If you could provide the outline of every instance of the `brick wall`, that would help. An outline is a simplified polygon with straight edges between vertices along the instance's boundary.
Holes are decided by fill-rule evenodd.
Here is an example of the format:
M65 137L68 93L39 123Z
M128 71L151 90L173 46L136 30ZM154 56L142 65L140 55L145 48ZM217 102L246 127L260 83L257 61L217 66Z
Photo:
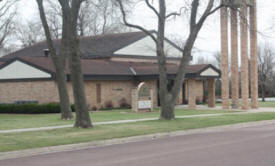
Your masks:
M57 88L57 84L53 81L24 81L22 82L0 82L0 103L13 103L16 101L39 101L39 103L45 103L58 102L59 100ZM133 88L138 86L138 82L132 81L85 81L85 90L87 98L87 102L90 107L96 106L97 108L104 107L106 102L112 101L114 107L119 107L121 98L126 99L127 103L131 105L131 92ZM145 81L148 85L153 91L153 103L154 107L158 107L158 97L157 80L151 80L149 81ZM195 86L198 86L197 92L198 96L202 99L203 90L202 85L198 80ZM97 93L96 85L100 83L101 91L101 100L99 104L97 101ZM70 100L73 104L73 95L72 86L69 81L68 86ZM178 100L177 104L182 104L182 92L181 90Z
M22 82L0 82L0 103L13 103L20 100L29 101L39 101L39 103L43 103L58 102L59 100L56 82L52 81L26 81ZM87 102L91 107L95 106L99 107L104 106L107 101L112 101L114 107L119 107L121 98L126 98L127 103L131 104L131 90L139 84L134 81L85 81L85 90L87 98ZM158 94L157 87L157 80L151 81L144 81L153 89L154 97L154 107L158 106L157 105ZM101 84L101 102L97 104L97 96L96 91L97 93L96 85ZM73 102L73 97L72 86L69 81L68 86L70 101Z
M199 80L195 80L194 83L192 90L195 96L196 96L196 100L197 100L201 102L203 101L203 94L204 96L203 87L203 81ZM189 80L186 81L185 99L189 99L187 98L189 97L188 90L190 86L188 83L189 83Z
M1 82L0 85L0 103L13 103L14 101L23 100L34 101L32 100L38 101L41 103L45 103L54 102L58 101L58 97L57 86L54 81L31 81L29 82Z

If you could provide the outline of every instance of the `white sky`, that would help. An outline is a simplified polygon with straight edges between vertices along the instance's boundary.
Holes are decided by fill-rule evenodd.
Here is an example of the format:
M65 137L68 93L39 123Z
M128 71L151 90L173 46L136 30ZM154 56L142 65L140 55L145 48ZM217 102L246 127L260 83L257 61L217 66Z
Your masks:
M198 54L211 58L212 54L220 50L220 31L219 16L219 12L218 12L212 16L207 21L200 34L196 42L196 48L200 50ZM272 35L271 27L273 23L275 16L275 9L274 0L257 0L258 6L258 29L261 34L259 34L259 43L262 43L266 41L271 42L271 45L275 40L275 35ZM144 26L149 29L155 29L157 23L153 13L145 7L144 3L138 3L133 11L133 15L129 18L129 22L133 22ZM171 35L183 38L185 41L188 27L187 23L187 19L182 17L178 17L177 19L171 19L167 24L167 36L171 36ZM22 19L31 19L34 17L38 17L38 13L36 4L35 0L21 0L18 6L18 11L20 14ZM177 11L183 4L184 0L167 0L168 11Z

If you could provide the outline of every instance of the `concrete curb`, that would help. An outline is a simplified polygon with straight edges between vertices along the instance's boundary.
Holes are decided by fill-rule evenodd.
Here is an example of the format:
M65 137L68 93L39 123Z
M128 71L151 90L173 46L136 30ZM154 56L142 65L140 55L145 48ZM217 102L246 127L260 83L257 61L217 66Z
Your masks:
M221 132L226 131L243 128L250 127L261 126L275 124L275 120L271 120L267 121L253 122L235 124L222 126L212 127L198 129L194 129L181 131L170 132L164 133L159 133L139 136L135 136L131 137L115 139L99 141L95 141L86 143L73 144L69 145L64 145L33 149L17 151L8 152L4 152L0 153L0 160L12 159L17 158L34 156L53 153L62 152L67 152L71 151L88 149L97 147L101 147L120 144L127 143L135 142L144 141L155 139L165 138L179 136L195 134L200 134L216 132Z

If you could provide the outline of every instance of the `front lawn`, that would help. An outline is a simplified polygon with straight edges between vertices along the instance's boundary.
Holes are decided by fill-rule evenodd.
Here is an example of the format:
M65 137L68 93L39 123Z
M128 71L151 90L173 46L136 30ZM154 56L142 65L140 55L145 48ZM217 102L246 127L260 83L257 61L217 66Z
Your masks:
M259 101L259 107L275 107L275 102L273 101L267 101L265 102ZM219 106L222 106L222 103L218 103L215 105ZM242 104L240 100L239 104L241 107ZM230 100L230 104L231 106L231 102Z
M40 114L36 115L32 114L30 115L16 114L0 114L0 130L18 129L25 128L43 127L48 126L52 126L72 124L75 122L72 120L68 121L64 121L60 120L60 114ZM127 109L119 109L115 110L98 112L94 112L90 113L93 122L100 122L120 120L138 119L147 118L159 117L159 111L157 110L153 112L143 113L133 113L131 110ZM177 116L189 115L204 114L227 113L233 112L234 111L214 110L189 110L179 109L175 111Z
M184 130L217 126L247 122L266 120L275 120L275 113L258 113L256 114L228 115L225 115L217 117L210 117L190 118L178 119L171 121L158 120L142 122L122 124L110 125L104 125L96 126L91 129L84 129L68 128L45 131L29 132L20 133L4 134L0 134L0 152L4 152L18 150L34 148L52 146L60 145L71 144L101 140L133 136L156 133L177 131L178 130Z
M266 102L259 102L259 107L275 107L275 102L268 101Z

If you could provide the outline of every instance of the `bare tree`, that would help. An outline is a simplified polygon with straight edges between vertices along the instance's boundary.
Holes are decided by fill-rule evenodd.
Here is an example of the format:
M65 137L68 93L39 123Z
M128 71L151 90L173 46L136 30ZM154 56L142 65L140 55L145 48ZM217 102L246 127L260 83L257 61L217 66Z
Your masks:
M62 29L62 40L64 43L64 48L60 49L66 51L64 53L68 54L69 58L71 74L72 83L73 87L74 100L76 111L76 116L75 127L88 128L92 127L91 120L89 114L89 110L86 99L85 90L82 71L81 66L81 59L77 27L79 12L83 0L70 0L72 1L64 0L58 0L62 9L63 28Z
M215 0L209 0L206 2L205 1L202 3L207 3L205 8L202 14L198 14L199 7L201 2L200 0L192 0L191 6L190 21L190 31L188 37L185 41L185 45L183 49L181 61L179 67L176 78L175 78L173 87L169 91L167 86L168 84L168 79L166 65L166 57L164 47L166 21L169 17L182 14L177 12L171 13L166 13L166 0L158 0L158 9L153 6L148 0L144 0L148 8L149 8L154 12L157 17L158 25L157 32L156 36L146 29L144 27L130 23L127 21L125 9L122 0L117 0L121 10L123 17L124 24L129 27L133 28L138 29L149 35L156 44L156 51L158 59L159 73L160 88L159 89L161 108L161 118L164 119L170 120L175 118L174 111L176 101L180 92L185 75L185 68L188 64L192 58L191 53L198 35L205 21L208 17L219 9L222 5L215 6L214 4Z
M272 79L274 72L275 58L274 53L272 49L269 44L265 44L264 48L260 47L259 46L258 57L258 62L259 80L259 84L261 92L262 99L263 103L265 101L266 89L270 84L271 86Z
M221 53L220 52L216 52L215 54L214 52L215 66L219 69L221 69Z
M61 8L57 1L46 0L45 2L48 2L45 5L49 6L47 7L45 12L48 20L48 25L49 23L50 30L54 38L59 39L57 38L61 38L62 34L62 13Z
M80 36L97 35L105 34L124 31L127 28L122 24L121 19L121 14L118 7L115 4L115 0L95 0L93 1L87 0L82 2L78 18L78 32ZM62 11L60 5L54 1L46 0L48 7L46 10L46 13L48 20L49 25L53 35L57 38L61 35L62 27L60 23L62 19ZM133 3L131 0L126 1L128 6Z
M118 32L125 30L125 26L121 23L121 14L118 7L115 4L115 0L96 0L94 1L85 1L82 5L79 16L79 23L78 21L79 32L81 36L86 35L95 35L111 33ZM132 2L131 1L127 1L127 5L131 4Z
M34 21L29 21L25 23L20 23L18 20L15 30L16 33L15 34L17 39L22 43L22 47L27 47L32 45L40 41L45 40L45 36L41 34L43 34L43 28L41 22L38 21L40 20L32 20Z
M203 56L200 56L196 59L195 64L207 64L211 63L207 58Z
M52 37L48 23L46 17L43 4L43 0L37 0L41 21L42 22L46 37L48 46L52 60L56 70L56 77L58 88L60 102L61 108L61 119L72 119L73 117L70 105L70 102L67 88L67 84L65 68L66 64L66 56L67 50L65 46L67 43L66 38L65 38L68 34L64 32L64 38L62 39L60 52L58 56L58 54L55 49L53 42Z
M5 43L10 35L14 32L14 28L15 26L14 22L13 22L16 15L16 9L14 6L14 4L18 1L14 0L7 0L3 1L0 1L0 21L1 19L0 26L0 48L3 48Z

